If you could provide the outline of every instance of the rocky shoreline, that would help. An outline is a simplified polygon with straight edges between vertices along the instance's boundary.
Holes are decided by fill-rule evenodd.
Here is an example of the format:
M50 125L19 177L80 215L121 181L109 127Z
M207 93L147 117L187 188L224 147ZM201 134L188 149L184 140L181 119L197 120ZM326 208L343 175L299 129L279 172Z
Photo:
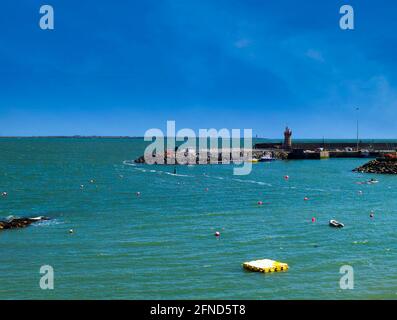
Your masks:
M288 153L283 151L275 151L267 152L255 150L252 150L250 159L254 159L258 160L263 156L267 155L274 159L281 160L286 160L288 157ZM192 160L197 164L209 164L214 163L209 154L207 158L207 163L201 163L200 160L199 153L196 153L196 155L193 154L193 160L194 156L196 161ZM163 160L163 164L167 165L169 161L171 164L179 164L175 161L175 157L170 157L165 154L162 156ZM135 163L142 164L146 163L144 156L143 155L138 158L134 160ZM225 163L222 161L222 153L219 152L217 162L219 164ZM242 159L248 160L247 154L241 153L240 155ZM216 158L216 153L215 156Z
M33 218L15 218L5 221L0 221L0 230L11 229L24 228L34 223L46 220L49 220L49 218L43 217L37 217Z
M353 170L355 172L365 173L382 174L397 174L397 160L395 159L379 158L375 160L373 160Z

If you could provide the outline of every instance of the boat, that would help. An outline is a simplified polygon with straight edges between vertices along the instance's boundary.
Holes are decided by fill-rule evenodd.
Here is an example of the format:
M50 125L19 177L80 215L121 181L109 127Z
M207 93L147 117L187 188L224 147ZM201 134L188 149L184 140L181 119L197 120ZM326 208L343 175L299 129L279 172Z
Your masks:
M361 185L366 184L368 185L375 184L379 183L379 181L375 179L371 179L367 181L357 182L357 184Z
M330 226L338 228L343 228L344 226L344 224L335 220L330 220L329 223Z
M365 158L371 157L370 156L370 152L367 150L361 150L360 153L360 157Z
M259 160L259 162L269 162L277 160L269 155L265 155L267 156L262 156Z
M258 163L259 161L259 160L254 158L252 159L248 159L247 162L254 163Z

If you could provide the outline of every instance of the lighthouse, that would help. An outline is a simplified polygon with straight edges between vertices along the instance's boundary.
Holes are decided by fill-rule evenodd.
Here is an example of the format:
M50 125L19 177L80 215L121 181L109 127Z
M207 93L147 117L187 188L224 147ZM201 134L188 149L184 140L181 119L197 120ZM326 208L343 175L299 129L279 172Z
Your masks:
M293 149L292 148L292 142L291 135L292 137L292 132L289 128L288 126L287 126L284 132L284 143L283 145L284 149L289 150Z

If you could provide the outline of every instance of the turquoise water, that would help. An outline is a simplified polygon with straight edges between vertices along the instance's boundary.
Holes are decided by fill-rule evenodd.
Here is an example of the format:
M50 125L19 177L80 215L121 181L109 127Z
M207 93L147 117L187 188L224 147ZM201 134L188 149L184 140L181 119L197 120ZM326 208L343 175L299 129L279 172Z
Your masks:
M367 180L373 176L350 172L366 160L361 159L290 161L256 164L249 176L233 176L232 166L204 166L178 167L178 176L172 175L173 167L159 166L135 166L125 162L142 154L144 146L143 140L127 139L0 139L0 191L8 191L8 197L0 197L0 217L46 215L53 219L24 229L0 231L1 252L0 259L0 299L7 299L217 299L381 299L397 297L397 248L395 231L397 226L397 176L377 176L380 182L375 185L357 185L358 181ZM289 263L288 272L269 274L248 273L241 268L243 261L268 258ZM346 264L354 267L354 290L341 290L339 286L339 268ZM55 290L41 290L39 269L42 265L51 265L55 272ZM332 229L327 224L332 217L346 224L345 229ZM214 236L215 230L222 232L219 241ZM375 211L374 219L368 218L371 210ZM290 176L289 182L282 179L286 175ZM264 201L264 206L257 206L258 201ZM74 229L74 234L69 234L68 229ZM310 222L316 216L317 222Z

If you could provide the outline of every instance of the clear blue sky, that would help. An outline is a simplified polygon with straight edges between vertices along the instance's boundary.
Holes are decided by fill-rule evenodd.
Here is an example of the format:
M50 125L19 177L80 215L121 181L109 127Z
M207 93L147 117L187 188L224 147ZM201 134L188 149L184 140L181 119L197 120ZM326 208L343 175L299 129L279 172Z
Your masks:
M164 128L167 120L177 120L177 128L252 128L260 137L279 138L286 124L292 127L296 138L355 138L356 107L360 108L361 137L366 138L397 138L396 122L397 114L397 1L347 0L343 1L295 0L194 0L66 1L6 0L1 2L0 39L0 135L143 135L148 128ZM352 4L355 10L355 31L342 31L339 27L339 8L344 4ZM39 9L42 4L52 4L55 11L55 31L44 31L39 28Z

